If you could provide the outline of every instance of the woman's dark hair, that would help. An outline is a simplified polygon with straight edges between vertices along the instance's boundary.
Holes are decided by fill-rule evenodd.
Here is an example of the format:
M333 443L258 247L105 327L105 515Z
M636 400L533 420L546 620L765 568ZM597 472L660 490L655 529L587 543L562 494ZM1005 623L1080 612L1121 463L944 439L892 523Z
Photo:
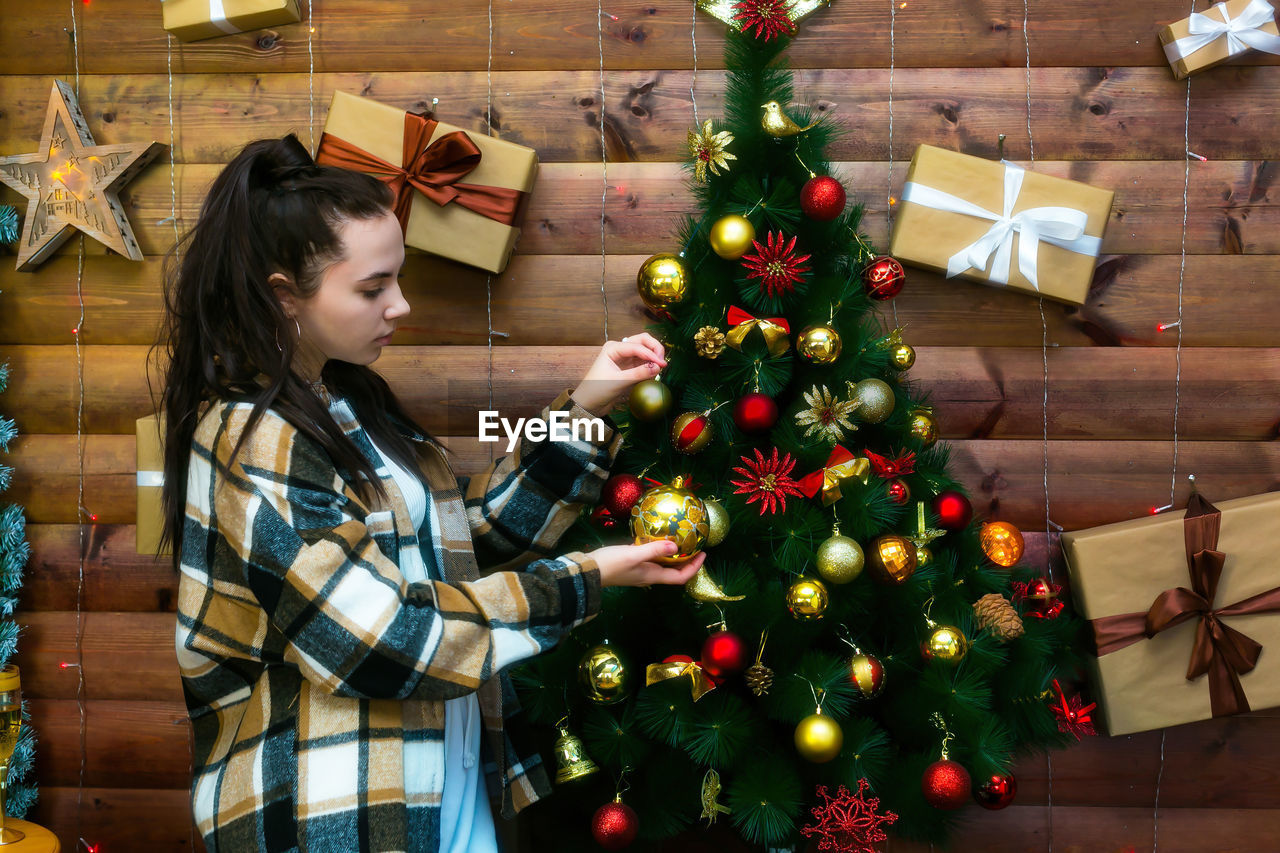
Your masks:
M165 264L165 320L157 346L167 358L161 408L165 417L162 502L164 518L162 542L171 544L175 569L181 558L188 467L194 433L207 402L218 398L250 401L254 405L233 457L269 407L328 452L340 472L354 478L363 499L371 500L370 486L385 499L385 492L372 464L336 424L320 396L290 369L296 351L296 324L287 317L268 280L273 273L285 274L303 299L316 293L326 268L342 258L339 228L346 221L375 219L392 211L392 192L374 177L345 169L318 165L294 135L258 141L246 145L213 181L195 226L178 242ZM366 366L331 360L323 369L322 380L330 393L345 397L377 445L409 470L415 470L416 450L394 422L432 439L404 410L384 379Z

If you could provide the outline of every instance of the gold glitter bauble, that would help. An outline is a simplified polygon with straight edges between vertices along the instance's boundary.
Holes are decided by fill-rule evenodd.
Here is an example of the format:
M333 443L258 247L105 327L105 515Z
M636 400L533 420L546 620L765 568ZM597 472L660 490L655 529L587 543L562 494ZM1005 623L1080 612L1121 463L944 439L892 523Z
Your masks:
M862 420L869 423L880 423L890 417L896 405L896 400L892 387L880 379L868 378L857 383L852 390L852 397L860 404L856 415Z
M872 541L867 551L867 564L876 580L892 584L901 584L910 578L917 568L916 546L904 538L894 534L887 534L878 537Z
M912 411L909 427L910 433L922 443L924 447L930 447L938 440L939 434L938 424L929 411L922 409Z
M836 534L822 542L818 549L816 562L817 570L823 579L837 585L851 582L861 574L865 565L865 557L861 546L853 539L842 535Z
M712 226L709 233L709 243L713 251L720 257L727 260L738 260L751 248L756 234L754 226L745 216L731 214L720 218Z
M702 500L684 488L683 478L675 477L671 484L648 489L631 510L631 529L635 545L663 539L674 541L678 547L677 553L670 556L653 558L655 562L665 565L674 565L688 560L701 550L709 532L706 508Z
M713 436L713 429L710 421L705 413L687 412L677 417L673 423L670 433L673 447L676 451L690 456L701 451L709 444Z
M1017 564L1025 552L1025 542L1022 534L1016 526L1002 521L984 523L980 533L980 544L987 557L995 564L1004 567L1011 567Z
M890 350L890 360L895 369L901 371L905 371L909 369L914 365L916 358L916 352L909 344L901 343L893 346Z
M797 353L813 364L830 364L836 361L840 355L842 343L839 334L830 326L823 324L816 324L801 329L796 342Z
M590 648L579 661L579 682L585 695L595 703L605 705L613 704L624 700L632 684L629 669L614 647L605 643Z
M953 626L945 625L935 625L921 647L921 653L926 661L936 661L953 666L958 664L968 651L969 641L959 629Z
M705 547L713 547L720 544L728 535L730 524L729 515L721 503L715 500L705 500L704 504L707 512L708 519L709 533L705 543Z
M646 260L641 266L637 276L637 289L642 300L648 307L657 310L679 303L685 299L688 293L691 281L691 274L684 260L676 255L668 254L657 254Z
M827 607L829 599L825 585L817 579L802 577L791 584L786 594L786 605L793 616L803 621L821 619Z
M843 744L843 733L838 723L831 717L819 712L806 717L797 725L794 736L796 748L800 755L807 760L816 763L824 763L833 759L838 755Z
M637 383L633 386L628 399L629 410L637 420L648 422L657 420L665 416L672 404L673 398L669 387L657 379L648 379Z

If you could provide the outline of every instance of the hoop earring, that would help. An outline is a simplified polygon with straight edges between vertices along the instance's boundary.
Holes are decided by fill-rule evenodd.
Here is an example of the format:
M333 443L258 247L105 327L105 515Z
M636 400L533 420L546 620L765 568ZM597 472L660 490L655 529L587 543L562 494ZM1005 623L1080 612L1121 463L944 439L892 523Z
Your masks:
M300 325L295 316L293 319L295 320L295 327L297 331L298 341L300 342L301 337L302 333L301 332Z
M283 348L280 341L278 327L274 333L276 346L279 352L283 353Z

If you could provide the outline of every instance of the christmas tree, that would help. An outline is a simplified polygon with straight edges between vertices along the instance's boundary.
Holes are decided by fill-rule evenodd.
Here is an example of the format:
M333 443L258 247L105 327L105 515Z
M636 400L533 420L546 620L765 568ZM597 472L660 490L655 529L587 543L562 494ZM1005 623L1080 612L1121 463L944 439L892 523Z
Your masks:
M629 410L615 414L626 438L600 506L573 531L580 547L671 533L687 552L705 547L707 564L687 588L608 589L601 615L516 674L522 702L547 734L547 751L566 780L533 820L559 828L559 849L588 846L588 826L605 846L626 844L632 832L651 842L718 819L752 845L784 848L817 836L828 849L863 850L888 833L943 842L959 808L974 799L992 809L1009 804L1015 790L1009 767L1020 753L1064 746L1088 719L1058 720L1072 706L1056 687L1079 663L1073 651L1078 625L1035 569L1022 565L1022 534L1008 523L975 521L962 484L952 479L929 402L907 380L915 351L875 310L903 287L902 267L876 252L859 230L861 215L823 156L838 127L793 107L792 76L781 59L804 3L701 4L729 21L725 115L690 132L692 184L700 211L686 220L676 249L646 261L637 283L670 361L662 379L636 387Z

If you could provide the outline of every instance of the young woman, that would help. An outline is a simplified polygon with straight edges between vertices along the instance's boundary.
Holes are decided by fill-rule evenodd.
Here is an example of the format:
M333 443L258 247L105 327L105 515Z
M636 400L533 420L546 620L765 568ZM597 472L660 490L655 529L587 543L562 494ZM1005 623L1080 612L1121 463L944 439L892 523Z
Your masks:
M192 810L210 853L253 851L492 851L497 847L486 789L508 817L548 792L538 754L521 750L503 724L517 707L503 668L549 648L599 610L601 586L685 582L702 562L701 555L674 569L652 561L675 551L667 542L556 555L555 544L584 506L594 503L621 441L609 423L603 440L522 441L514 451L471 480L454 478L442 449L406 412L383 379L370 368L409 309L397 281L405 252L389 189L370 176L315 164L303 146L291 136L250 143L214 181L167 288L164 493L166 532L180 576L176 645L195 741ZM661 344L646 335L605 344L581 383L547 407L579 418L606 414L615 398L665 364Z

